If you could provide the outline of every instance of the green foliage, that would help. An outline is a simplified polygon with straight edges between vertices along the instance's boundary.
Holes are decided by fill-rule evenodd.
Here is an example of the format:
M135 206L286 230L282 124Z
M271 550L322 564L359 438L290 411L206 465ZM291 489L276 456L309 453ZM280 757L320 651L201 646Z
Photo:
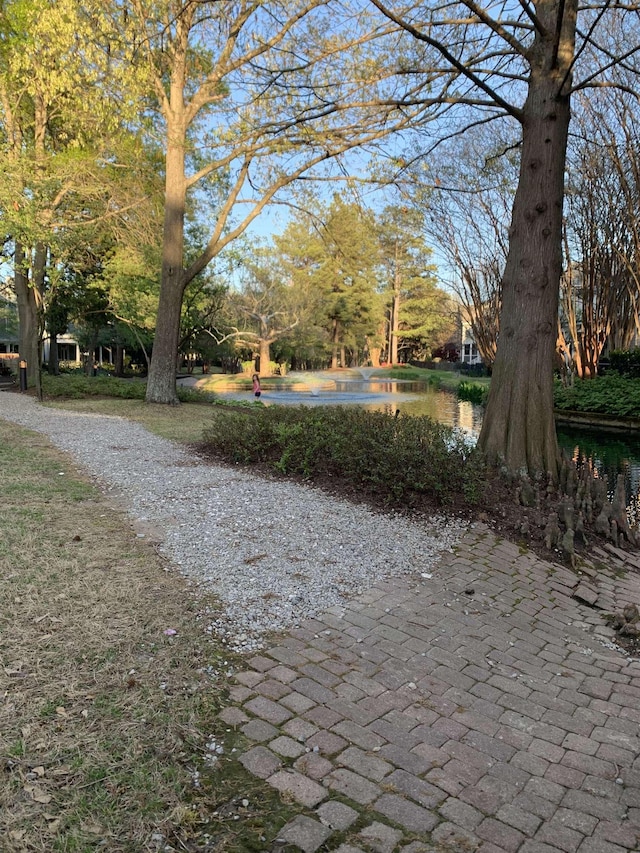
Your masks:
M80 373L55 376L43 375L43 392L46 398L56 398L81 399L94 396L144 400L146 392L146 381L138 379L122 379L110 376L90 376ZM178 387L178 399L182 402L210 403L213 399L211 395L202 393L190 388Z
M378 224L381 264L381 281L391 313L392 333L397 336L397 350L403 352L403 358L419 360L429 358L433 350L444 343L453 334L456 313L448 296L438 288L435 276L436 267L431 262L432 250L427 246L424 238L425 226L424 214L415 207L397 206L387 206L382 212ZM389 360L397 361L397 354L390 343Z
M415 505L422 497L445 505L461 498L474 503L480 490L483 467L476 450L470 447L462 435L426 417L395 417L385 412L371 412L349 407L255 407L239 411L216 406L211 426L204 434L205 447L215 455L239 464L262 464L281 474L304 477L325 483L331 483L372 496L389 505Z
M305 295L305 325L311 350L323 346L336 357L338 349L344 347L353 352L363 352L369 340L377 337L384 315L384 302L377 290L377 271L378 247L375 224L372 215L357 204L345 201L339 194L334 194L331 204L318 208L315 216L301 215L290 223L282 236L276 239L276 245L282 257L283 266L290 276L294 292Z
M424 380L429 381L425 371L407 366L396 365L390 368L386 368L374 374L375 378L388 379L402 379L420 381Z
M632 350L618 350L610 353L610 368L617 373L628 378L640 378L640 349L637 348Z
M19 331L17 307L14 303L6 299L0 294L0 334L4 340L17 340Z
M640 418L640 383L637 379L611 374L591 379L578 381L571 387L565 387L557 380L554 389L554 407L561 411L571 411L609 415L613 417Z
M56 376L43 375L43 394L49 398L58 398L62 397L76 399L93 396L109 396L130 399L144 399L146 388L146 383L139 380L126 380L108 376L88 376L84 374L79 373Z
M465 381L461 381L457 388L457 395L459 399L480 405L486 405L488 393L488 387Z

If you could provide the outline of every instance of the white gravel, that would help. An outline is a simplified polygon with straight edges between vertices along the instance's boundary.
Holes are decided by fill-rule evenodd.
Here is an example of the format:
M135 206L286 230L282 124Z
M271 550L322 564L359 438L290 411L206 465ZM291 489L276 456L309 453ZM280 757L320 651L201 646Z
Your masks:
M235 650L259 649L266 633L287 629L336 604L341 604L383 578L410 573L431 573L443 552L451 550L466 527L459 520L437 517L428 522L371 511L299 484L261 478L244 469L214 465L124 419L99 415L79 414L42 406L30 398L13 393L0 393L0 417L47 435L56 446L72 455L143 529L146 524L160 542L160 551L201 592L217 596L222 606L208 618L207 630L217 633Z

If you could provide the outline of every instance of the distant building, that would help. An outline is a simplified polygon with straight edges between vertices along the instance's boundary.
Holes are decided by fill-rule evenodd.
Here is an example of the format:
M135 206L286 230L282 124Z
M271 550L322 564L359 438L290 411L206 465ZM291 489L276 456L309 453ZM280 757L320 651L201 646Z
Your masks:
M77 365L82 364L82 353L79 344L71 333L69 332L57 336L57 342L58 362L64 362ZM45 337L43 343L43 361L48 363L50 356L50 347L51 345L49 337Z
M460 312L461 326L461 332L460 361L464 364L475 365L479 365L483 363L474 338L469 316L469 308L462 307Z
M0 366L11 367L19 358L19 329L18 308L15 300L4 295L0 294ZM57 337L58 360L78 365L82 363L82 351L71 331ZM43 342L43 361L48 362L50 351L50 339L46 336Z

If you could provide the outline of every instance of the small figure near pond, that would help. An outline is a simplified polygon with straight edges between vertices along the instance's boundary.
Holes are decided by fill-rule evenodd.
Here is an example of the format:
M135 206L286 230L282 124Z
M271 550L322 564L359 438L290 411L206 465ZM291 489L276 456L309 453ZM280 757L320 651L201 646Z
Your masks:
M253 392L255 397L258 398L261 396L261 389L259 375L256 373L254 373L252 378Z

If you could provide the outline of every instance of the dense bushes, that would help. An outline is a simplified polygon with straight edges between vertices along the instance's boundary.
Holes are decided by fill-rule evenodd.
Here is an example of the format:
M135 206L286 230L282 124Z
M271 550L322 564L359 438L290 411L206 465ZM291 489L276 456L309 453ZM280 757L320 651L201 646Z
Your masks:
M640 378L640 349L611 351L609 359L610 365L610 370L614 371L620 375L632 378Z
M554 396L554 407L560 411L570 411L603 414L615 417L640 418L640 384L637 380L614 373L588 380L578 381L572 386L565 387L559 381L555 383Z
M300 407L254 407L249 410L230 410L218 406L212 412L212 423L204 437L205 450L220 458L242 464L257 463L283 474L301 476L326 484L332 482L343 488L363 491L390 505L412 505L424 497L442 504L477 500L483 469L477 452L470 447L462 435L425 417L397 417L383 412L371 412L349 407L332 407L312 408Z
M554 407L560 411L572 411L607 415L613 417L640 419L640 349L623 351L613 351L610 355L610 360L607 373L587 380L576 381L573 386L565 387L560 382L556 382L554 394Z
M48 398L61 398L80 399L94 396L114 397L126 399L144 399L146 392L146 381L137 379L124 379L108 376L89 376L82 374L68 374L57 376L42 374L43 393ZM211 402L211 395L204 394L189 388L179 386L177 390L178 398L183 402Z

